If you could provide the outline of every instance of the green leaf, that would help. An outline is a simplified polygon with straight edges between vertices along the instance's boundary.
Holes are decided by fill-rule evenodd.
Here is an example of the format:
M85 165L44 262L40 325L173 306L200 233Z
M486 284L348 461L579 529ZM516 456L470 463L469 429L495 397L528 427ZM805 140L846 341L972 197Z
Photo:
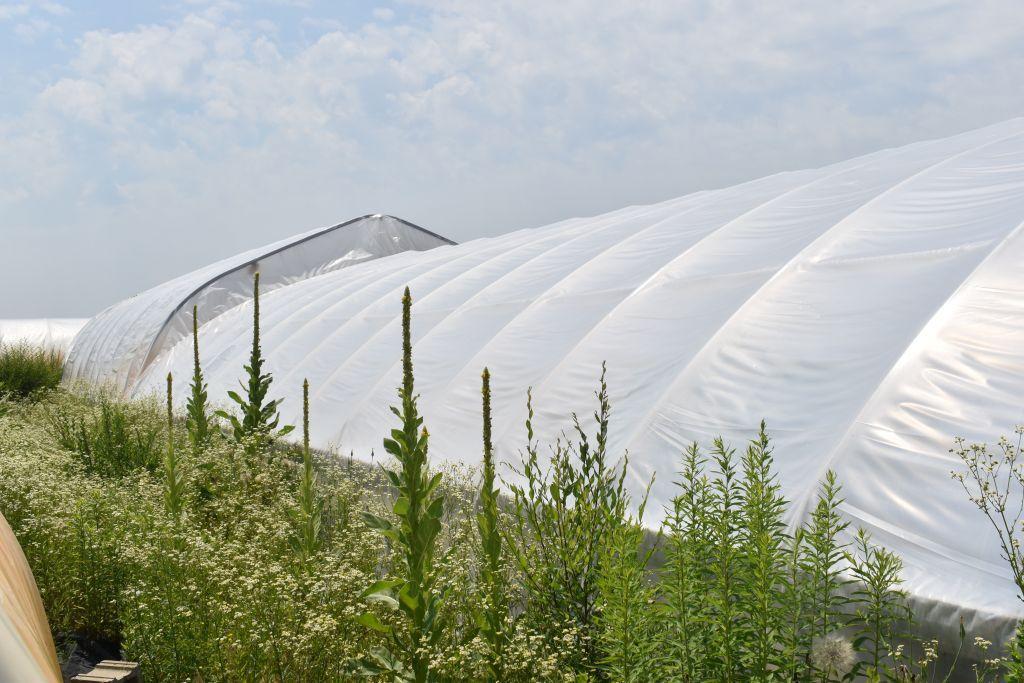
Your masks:
M380 517L364 511L361 515L364 522L369 528L379 530L390 530L394 528L391 522Z
M397 498L393 507L393 511L396 516L402 517L408 512L410 505L409 499L404 495Z
M444 504L444 497L438 497L432 501L428 508L427 513L429 517L436 519L440 519L443 514Z
M362 592L361 597L365 598L374 594L392 590L397 587L401 586L404 582L402 579L392 579L388 580L380 580L376 582Z
M379 676L389 671L373 661L367 659L361 660L355 668L355 672L361 676L366 677L370 677Z
M392 629L381 622L376 615L370 612L366 612L357 617L356 621L362 625L379 632L384 633L390 633Z
M386 452L395 457L399 459L401 458L402 450L398 443L391 439L384 439L383 444Z
M443 476L443 472L438 472L432 477L427 486L424 495L429 497L432 492L437 488L441 481Z
M389 608L394 610L399 608L399 601L395 599L395 597L387 593L379 592L380 593L375 593L365 596L365 601L371 603L379 603L383 604Z
M410 584L405 584L399 592L398 596L401 603L405 605L410 611L414 611L419 606L419 599L417 594L414 594L413 590Z

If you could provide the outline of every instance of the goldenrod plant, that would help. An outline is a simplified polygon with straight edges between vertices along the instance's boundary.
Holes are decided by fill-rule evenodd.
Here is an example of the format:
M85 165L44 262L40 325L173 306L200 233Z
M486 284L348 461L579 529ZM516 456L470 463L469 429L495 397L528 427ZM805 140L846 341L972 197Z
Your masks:
M747 607L747 630L739 655L746 664L746 677L755 680L769 680L785 666L779 644L785 618L785 605L780 601L779 588L786 580L785 564L786 526L784 519L786 504L773 469L772 449L765 422L761 421L757 436L750 441L742 460L742 476L740 504L741 518L738 544L744 549L741 561L743 565L739 589L741 600Z
M155 471L160 468L165 454L160 438L166 424L155 401L125 402L104 394L89 410L64 411L43 406L50 434L65 449L73 453L87 471L98 474L121 477L135 473L141 469Z
M648 576L648 566L658 542L645 543L646 535L642 523L647 501L645 493L636 517L628 516L602 541L601 558L597 580L597 591L600 597L597 613L597 639L600 652L600 667L596 673L607 680L629 683L640 683L659 679L660 660L658 652L657 615L653 607L657 601L657 586Z
M658 577L662 598L660 608L659 642L663 676L668 680L687 683L707 680L711 641L709 630L712 616L706 599L713 558L711 538L712 529L710 512L712 497L711 483L705 472L706 458L702 455L698 443L692 443L684 454L679 480L675 483L678 490L667 513L663 545L665 560Z
M711 671L714 678L725 683L741 680L742 612L742 588L744 551L741 522L742 484L737 470L734 449L726 445L720 437L713 441L712 456L715 467L715 477L712 483L711 509L713 516L711 527L711 544L714 554L711 570L713 577L706 597L712 614L709 626L713 644L710 654Z
M850 582L843 572L843 563L847 546L839 539L850 524L840 515L839 508L842 503L841 488L834 471L828 470L821 485L818 499L805 526L802 545L801 567L807 582L808 636L814 641L820 641L831 636L847 623L843 612L849 604L841 589ZM817 671L818 680L825 681L830 680L827 672Z
M624 457L618 466L608 463L607 444L611 407L606 380L606 368L602 366L594 418L597 428L593 446L577 415L572 415L572 427L577 443L556 441L547 468L540 464L538 443L534 442L532 392L527 393L527 445L522 463L509 487L512 494L512 522L508 531L510 550L522 575L529 613L540 629L559 629L568 624L575 628L571 649L576 658L576 666L588 673L599 670L601 657L597 639L596 622L599 599L598 580L602 562L602 542L611 537L625 517L628 498L623 484L628 464Z
M8 395L16 399L26 399L40 392L57 387L61 380L63 368L64 356L59 350L33 346L26 343L0 344L0 397Z
M1005 660L1006 680L1009 683L1019 683L1024 680L1024 622L1020 622L1017 626L1014 633L1006 647L1008 652ZM987 644L991 647L991 642Z
M779 648L783 675L787 680L806 681L810 663L807 656L813 642L812 627L810 620L810 599L809 582L804 572L804 558L806 528L801 526L789 537L782 551L785 578L778 590L778 599L784 607L783 620L779 627Z
M896 554L872 543L870 534L863 529L859 529L852 548L846 552L847 563L856 586L852 593L854 609L850 619L854 634L853 647L865 655L856 665L856 673L863 673L869 678L891 678L897 675L895 662L892 655L900 643L910 639L906 627L913 623L913 613L908 604L905 592L901 590L903 562Z

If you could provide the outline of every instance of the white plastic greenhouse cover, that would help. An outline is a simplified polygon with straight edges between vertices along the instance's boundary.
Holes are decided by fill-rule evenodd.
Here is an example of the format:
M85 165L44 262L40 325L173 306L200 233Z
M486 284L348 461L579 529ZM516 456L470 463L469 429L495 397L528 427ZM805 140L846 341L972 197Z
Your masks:
M549 443L566 424L569 411L589 415L601 362L606 360L614 412L610 443L613 453L630 452L630 483L635 496L656 472L648 511L669 504L682 450L694 440L707 445L717 434L741 447L764 417L775 442L776 463L794 520L804 513L827 469L835 469L844 487L843 515L904 557L906 584L924 621L955 631L960 614L971 632L1004 638L1023 612L994 534L949 474L959 463L948 451L955 435L990 443L1022 420L1024 376L1024 118L956 136L883 151L820 169L783 173L724 189L432 250L402 253L280 287L263 298L263 344L286 421L298 425L302 379L311 381L312 441L366 459L395 422L389 411L399 379L400 294L407 284L412 289L416 382L435 460L475 463L480 459L479 374L485 365L493 371L494 437L501 458L515 462L524 439L524 390L532 385L539 438ZM251 341L251 302L229 310L200 331L211 395L235 387ZM130 390L136 395L160 391L166 372L190 376L191 345L184 339L151 362Z
M0 345L18 345L23 344L66 352L75 336L86 323L88 319L80 318L41 318L37 319L0 319Z
M403 220L390 216L375 214L361 217L335 226L313 230L215 263L172 280L112 306L91 319L72 344L64 375L66 379L107 383L119 391L126 391L153 359L182 338L190 336L192 327L192 308L196 306L200 324L207 323L231 308L251 299L253 272L261 272L261 289L266 292L324 273L341 270L356 264L409 250L424 250L452 243L446 239Z

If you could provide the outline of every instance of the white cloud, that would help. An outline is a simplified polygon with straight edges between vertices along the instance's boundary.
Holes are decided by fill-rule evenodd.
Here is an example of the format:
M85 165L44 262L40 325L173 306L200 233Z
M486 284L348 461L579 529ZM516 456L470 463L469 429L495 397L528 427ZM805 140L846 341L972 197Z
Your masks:
M67 15L71 13L71 10L67 7L61 4L54 2L43 1L38 3L38 5L43 11L52 16L58 17Z
M0 21L27 18L37 10L50 17L60 17L70 14L70 9L58 3L44 0L37 0L33 2L7 3L0 3ZM32 22L26 22L20 30L22 32L30 31ZM43 21L41 18L35 21Z
M31 10L31 6L27 3L19 3L13 4L9 3L0 4L0 21L8 20L28 15Z
M17 37L24 42L31 43L41 36L55 30L58 30L56 26L47 20L39 18L34 18L27 21L19 23L15 26L14 32Z
M46 108L75 120L95 125L101 124L106 117L108 110L108 103L105 88L90 80L64 78L45 89L39 96L40 103Z
M901 3L628 2L450 1L394 10L378 7L363 25L346 18L305 16L294 23L315 33L298 41L277 16L272 23L230 3L198 4L192 14L123 31L95 30L79 36L72 61L45 80L34 99L0 127L17 137L17 156L0 151L0 212L26 227L72 223L86 238L131 247L133 260L149 264L111 290L96 291L77 312L87 312L132 290L229 252L371 210L398 213L458 239L656 200L788 168L818 165L879 148L983 125L1024 112L1024 17L1013 0L911 0ZM117 259L117 249L98 258Z

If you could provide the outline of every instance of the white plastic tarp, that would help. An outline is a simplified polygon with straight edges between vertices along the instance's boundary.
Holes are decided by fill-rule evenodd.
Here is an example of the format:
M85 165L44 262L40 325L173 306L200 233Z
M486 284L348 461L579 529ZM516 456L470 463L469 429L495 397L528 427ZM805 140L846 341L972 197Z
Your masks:
M84 318L39 318L37 319L0 319L0 346L26 345L66 352L75 336L89 320Z
M415 374L435 459L476 464L480 457L479 374L485 365L493 372L494 435L500 458L514 462L524 441L525 389L533 386L538 437L550 443L566 425L570 410L589 416L601 362L607 360L614 413L610 445L614 453L630 452L630 486L636 496L655 474L651 497L652 525L671 499L682 450L694 440L707 444L718 434L740 448L765 418L775 441L776 462L793 522L802 516L827 468L838 471L844 490L843 515L904 557L907 587L928 622L954 631L962 614L970 631L1003 639L1023 612L991 528L949 475L959 462L947 452L955 435L992 442L1022 420L1019 397L1024 386L1024 240L1024 120L1015 120L957 136L884 151L820 169L780 174L725 189L424 252L405 252L279 287L262 298L263 344L286 421L298 425L302 379L311 381L312 443L367 458L395 422L388 409L400 380L399 317L402 288L412 287ZM200 339L212 396L235 387L249 350L252 309L245 302L203 326ZM154 358L128 390L137 395L159 392L167 372L189 376L192 346L183 339Z

